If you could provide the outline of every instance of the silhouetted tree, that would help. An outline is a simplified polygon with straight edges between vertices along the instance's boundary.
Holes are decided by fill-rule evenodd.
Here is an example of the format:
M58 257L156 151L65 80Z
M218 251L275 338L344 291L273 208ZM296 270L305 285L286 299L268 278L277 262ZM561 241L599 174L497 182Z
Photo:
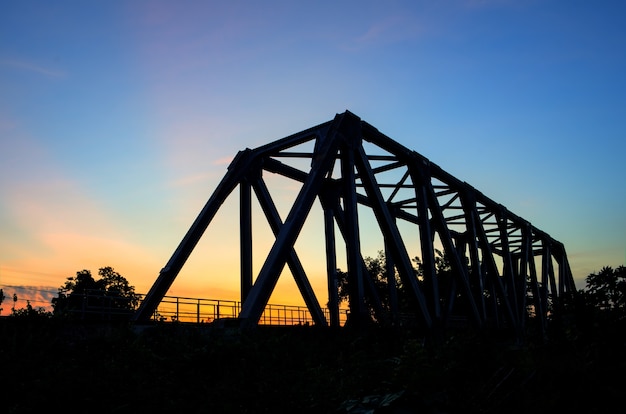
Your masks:
M615 269L606 265L599 272L590 274L585 278L586 284L585 288L577 290L568 304L575 316L575 322L580 332L588 338L592 340L609 335L623 336L626 328L626 267L620 266Z
M75 277L68 277L64 285L59 288L57 297L52 299L52 304L55 316L78 317L85 319L118 319L128 317L131 311L135 309L139 302L139 295L135 294L134 286L130 285L128 281L111 267L104 267L99 269L100 280L94 279L90 271L85 269L77 272Z
M586 286L585 290L588 294L587 299L591 304L604 311L616 311L622 314L626 308L626 267L620 266L615 269L606 265L597 273L592 273L586 277Z
M578 298L579 306L584 306L584 314L589 315L593 315L591 318L594 323L622 320L626 318L626 267L620 266L615 269L609 266L605 266L597 273L591 273L586 278L586 287L582 291L578 292Z
M388 290L388 283L386 269L386 259L383 252L379 250L377 258L367 257L363 258L365 265L365 271L367 275L372 281L375 288L376 292L382 303L383 308L389 309L390 304ZM350 290L348 273L338 269L338 294L341 302L349 302L350 298ZM365 300L367 305L371 310L372 306L370 295L365 295ZM394 275L396 285L400 285L401 282L397 274Z
M388 277L387 260L383 251L379 251L377 256L373 258L368 256L363 259L366 275L371 281L384 313L392 311L392 291L395 290L397 311L401 313L404 312L411 312L411 302L407 290L395 267L392 282L393 280L393 289L390 285ZM452 270L449 259L441 251L436 249L435 252L435 270L439 283L446 285L452 283ZM349 293L349 280L348 273L337 269L338 287L338 295L341 302L349 302L350 298ZM424 274L423 265L419 257L413 258L415 276L420 285L424 285ZM370 311L371 318L376 319L371 296L365 288L365 304Z

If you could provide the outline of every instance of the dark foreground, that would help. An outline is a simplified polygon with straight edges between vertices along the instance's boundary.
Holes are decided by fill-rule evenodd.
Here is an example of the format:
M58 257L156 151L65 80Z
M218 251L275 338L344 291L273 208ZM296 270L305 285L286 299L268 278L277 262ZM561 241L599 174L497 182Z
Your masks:
M357 334L347 331L319 330L311 327L259 329L243 332L236 329L210 329L176 325L163 325L141 330L124 327L73 325L56 321L24 321L0 318L1 413L16 413L55 411L70 413L162 412L183 413L596 413L624 409L626 358L624 336L616 329L584 336L564 336L547 344L515 346L508 341L480 338L465 331L431 348L417 335L378 331Z

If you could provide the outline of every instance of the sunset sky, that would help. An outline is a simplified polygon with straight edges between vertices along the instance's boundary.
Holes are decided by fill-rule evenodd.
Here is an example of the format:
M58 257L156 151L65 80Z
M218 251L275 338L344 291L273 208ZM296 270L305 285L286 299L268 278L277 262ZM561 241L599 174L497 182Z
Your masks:
M560 0L324 1L27 1L0 2L0 286L7 296L28 285L46 296L33 304L44 306L48 296L79 270L110 266L127 278L139 293L146 293L240 149L254 148L332 119L338 112L351 111L394 140L424 156L564 244L578 288L589 273L626 262L626 2ZM194 297L238 299L238 204L225 204L169 293ZM298 243L298 254L322 266L308 274L324 302L325 275L317 244L307 242ZM293 281L282 277L272 302L298 303Z

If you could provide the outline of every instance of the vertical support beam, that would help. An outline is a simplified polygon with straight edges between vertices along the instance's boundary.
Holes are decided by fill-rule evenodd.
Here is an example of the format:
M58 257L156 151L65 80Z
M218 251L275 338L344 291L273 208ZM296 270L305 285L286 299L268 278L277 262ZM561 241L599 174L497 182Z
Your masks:
M395 267L392 252L387 239L385 238L384 242L385 250L385 271L389 295L389 302L392 324L395 324L399 322L399 307L397 287L395 275Z
M559 243L558 248L559 287L559 295L563 295L567 292L571 292L575 291L575 285L566 253L563 245Z
M249 324L257 324L260 318L286 262L289 253L293 247L299 233L321 188L324 178L334 164L340 141L338 135L345 132L348 136L356 117L348 112L336 116L335 120L327 134L316 139L323 140L317 147L313 157L311 169L284 223L281 227L275 241L245 302L243 302L240 317ZM348 124L344 126L344 121Z
M487 321L492 326L499 329L503 327L502 323L501 308L505 308L507 305L507 300L501 293L501 291L498 287L499 277L496 270L495 274L493 269L489 264L484 262L485 252L480 246L483 253L483 260L480 265L483 268L482 271L485 276L486 291L490 293L486 299L487 303ZM514 326L514 320L512 319L508 319L512 326Z
M372 207L380 228L384 237L392 243L393 249L393 258L403 282L411 289L413 299L415 299L420 310L423 321L428 328L432 328L432 319L424 296L419 286L405 246L396 224L385 202L368 161L363 148L360 144L356 151L356 155L355 159L364 187L372 203Z
M532 237L530 231L530 227L528 223L525 223L521 228L521 249L519 261L519 270L518 281L520 285L519 291L521 296L520 301L520 308L523 319L522 327L525 328L528 315L526 307L527 305L527 286L529 275L529 263L532 252Z
M477 235L477 218L478 214L476 210L476 203L471 193L466 190L461 199L464 211L467 230L468 233L466 239L468 245L471 264L471 269L468 269L468 275L473 279L474 285L474 293L476 300L479 305L479 309L482 318L485 322L487 318L484 290L484 278L478 252Z
M241 179L247 172L256 159L255 154L250 150L239 152L229 167L227 173L220 183L203 208L165 266L160 272L159 276L146 295L133 317L133 321L145 323L150 319L196 245L221 205L234 189Z
M505 209L501 206L499 211L496 212L496 217L499 231L503 264L503 279L506 297L509 302L515 318L515 326L518 331L518 335L521 334L521 322L523 318L518 302L517 288L515 280L515 272L513 263L513 259L510 248L508 229L508 217Z
M485 232L482 222L480 220L476 222L477 237L480 248L482 252L482 264L486 267L487 282L491 288L494 311L494 315L496 318L496 323L499 328L500 322L499 308L502 307L506 312L506 316L514 330L517 332L517 321L515 314L511 305L510 298L503 283L506 279L499 274L495 260L493 250ZM496 299L499 295L500 300Z
M545 334L546 324L546 317L545 312L543 307L542 294L539 284L536 267L534 251L531 239L531 246L529 266L529 276L533 298L533 304L535 313L535 317L539 322L539 328L543 338Z
M369 305L369 309L373 310L377 320L381 321L385 318L385 313L382 306L382 302L378 294L374 281L366 272L367 267L360 251L358 253L358 262L361 268L361 275L360 275L363 285L364 298L363 302L365 305ZM348 243L349 237L347 230L346 220L346 214L339 203L339 199L335 199L335 203L332 211L333 211L335 215L334 218L346 244ZM366 295L369 295L369 303L365 299Z
M252 245L252 224L251 201L251 186L247 178L240 181L240 274L241 281L240 284L240 290L241 302L244 302L251 288L253 279L252 262L253 258Z
M547 248L547 267L549 279L550 292L552 297L555 298L558 296L557 284L556 281L554 268L553 261L553 251L551 245L551 241Z
M468 307L468 312L474 320L477 327L482 328L485 321L481 317L473 297L468 275L461 260L458 250L454 244L452 237L446 223L444 215L432 186L427 190L427 195L430 208L434 223L438 231L445 251L449 257L453 272L455 273L455 279L459 281L464 292Z
M414 183L416 196L418 225L420 244L422 255L422 267L424 280L427 290L430 294L427 297L435 321L440 321L442 317L441 310L439 284L435 266L434 245L434 234L429 216L429 207L427 186L431 189L430 175L428 168L428 164L426 160L418 162L413 169L412 179Z
M358 214L355 182L354 161L354 154L353 150L344 148L341 152L341 165L343 202L344 206L346 251L349 296L350 308L350 323L357 327L365 323L369 319L367 312L365 301L363 279L364 275L361 260L360 237L358 221Z
M549 238L545 237L542 240L542 304L543 308L547 313L549 305L549 299L555 291L554 288L555 284L553 271L551 245Z
M324 211L325 244L326 250L327 279L328 283L328 304L330 324L331 327L339 327L340 323L339 318L339 309L338 286L337 274L336 251L334 220L334 213L331 207L325 206ZM332 205L330 202L328 205Z

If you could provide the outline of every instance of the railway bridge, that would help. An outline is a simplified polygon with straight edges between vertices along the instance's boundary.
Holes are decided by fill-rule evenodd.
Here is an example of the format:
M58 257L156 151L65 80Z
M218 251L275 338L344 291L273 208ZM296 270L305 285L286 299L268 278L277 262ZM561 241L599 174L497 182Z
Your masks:
M557 313L564 297L576 290L563 244L465 182L454 177L429 159L391 139L351 112L345 111L331 120L254 149L244 149L235 156L226 173L156 279L133 317L136 323L149 322L200 239L228 197L238 189L239 195L240 308L237 317L244 324L258 324L279 278L287 265L315 326L340 326L340 284L348 289L348 324L358 325L375 321L386 324L406 323L407 318L424 330L445 329L461 317L478 328L508 329L519 336L531 317L544 332L551 317ZM323 296L315 292L295 246L304 225L313 209L320 209L324 224L320 228L324 238L327 291ZM253 195L275 237L258 273L253 272ZM377 278L368 271L362 248L364 226L380 235L385 259L384 277ZM287 215L282 218L266 179L268 175L279 175L299 189ZM438 267L438 259L445 260L448 270L444 275ZM339 271L338 257L346 264L347 272ZM327 300L324 309L320 305L320 297ZM374 217L365 224L364 217ZM414 267L416 257L420 268ZM380 289L381 279L386 289Z

